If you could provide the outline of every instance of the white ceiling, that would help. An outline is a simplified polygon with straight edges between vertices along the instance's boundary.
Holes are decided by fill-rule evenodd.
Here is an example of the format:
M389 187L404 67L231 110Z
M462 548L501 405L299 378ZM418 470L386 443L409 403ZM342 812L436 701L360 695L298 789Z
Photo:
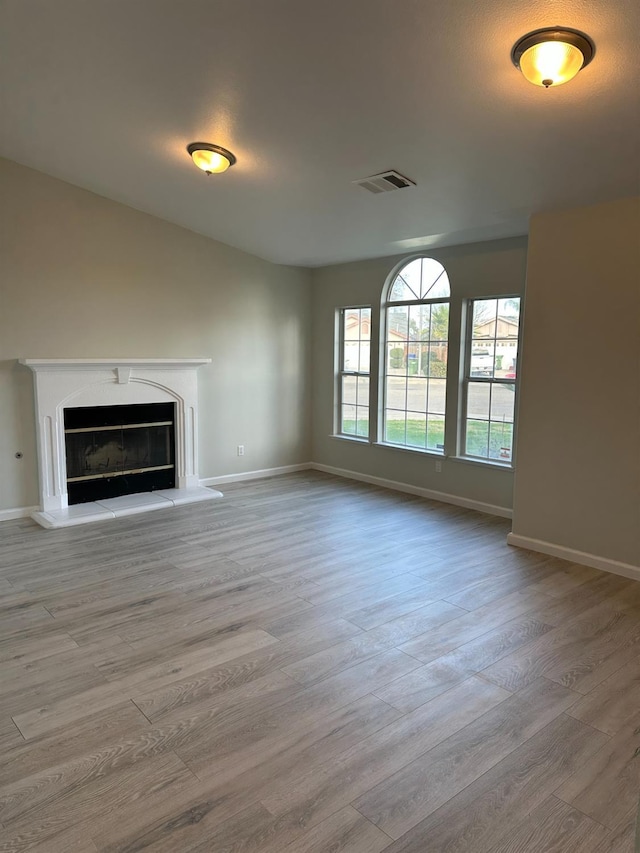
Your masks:
M638 5L636 0L541 0L535 3L505 0L154 0L0 0L1 155L276 262L311 266L525 233L531 212L610 199L637 193L640 138L638 116ZM586 31L596 43L595 60L570 83L550 91L530 86L509 62L514 41L533 28L561 24ZM208 177L194 167L184 148L195 139L221 144L236 153L239 163L223 175ZM350 182L392 168L417 182L417 187L381 195L370 194Z

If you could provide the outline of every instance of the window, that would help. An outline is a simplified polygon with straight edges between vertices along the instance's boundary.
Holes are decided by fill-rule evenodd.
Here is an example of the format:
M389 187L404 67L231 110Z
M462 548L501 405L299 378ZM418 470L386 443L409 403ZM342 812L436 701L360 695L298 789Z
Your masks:
M462 268L461 279L451 286L447 272L440 262L430 257L412 258L390 275L381 291L380 331L374 314L375 350L370 364L372 307L366 306L339 307L336 317L335 431L339 437L372 441L389 447L438 455L470 462L508 466L513 462L521 297L504 295L507 284L497 281L495 293L489 293ZM374 370L374 386L370 384L370 370Z
M449 323L449 280L443 266L432 258L418 258L405 265L389 283L386 300L383 439L385 443L444 453L444 434Z
M519 297L471 300L468 304L468 328L465 367L465 410L463 422L463 452L465 456L508 462L512 461L513 447L516 380L519 327L520 303Z
M369 411L371 308L367 307L343 308L340 314L339 426L339 432L344 435L363 438L369 438Z

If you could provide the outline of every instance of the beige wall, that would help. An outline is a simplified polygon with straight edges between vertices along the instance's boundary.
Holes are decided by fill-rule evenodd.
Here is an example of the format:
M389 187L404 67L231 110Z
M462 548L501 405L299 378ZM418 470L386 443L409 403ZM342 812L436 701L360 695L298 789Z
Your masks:
M200 476L207 477L307 462L310 458L309 345L310 273L306 270L274 265L214 241L5 160L0 160L0 469L0 510L38 503L32 373L15 362L22 357L211 357L214 363L200 369ZM237 458L236 445L245 444L245 457ZM14 459L16 450L25 453L21 461Z
M341 307L352 305L372 305L372 341L378 340L381 292L389 274L403 256L397 256L321 268L313 271L313 418L312 459L318 463L436 491L510 510L512 503L513 471L450 458L443 461L441 474L435 471L435 457L418 452L366 444L331 437L334 423L335 329L336 312ZM445 265L452 287L451 324L454 329L460 327L463 300L484 295L520 294L524 289L527 238L511 239L436 250L427 253ZM456 394L458 390L458 351L451 340L447 394ZM451 423L446 428L455 434L457 424ZM372 345L372 361L377 356Z
M518 438L513 533L632 565L640 565L640 238L640 211L638 200L628 199L586 208L534 216L530 230Z

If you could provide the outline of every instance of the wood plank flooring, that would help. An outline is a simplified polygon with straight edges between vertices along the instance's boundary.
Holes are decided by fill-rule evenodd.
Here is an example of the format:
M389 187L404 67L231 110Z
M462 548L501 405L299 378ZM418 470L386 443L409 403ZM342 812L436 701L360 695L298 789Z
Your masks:
M640 583L505 545L508 521L312 472L227 486L224 500L57 531L45 531L26 519L0 525L0 852L335 853L633 853L640 784Z

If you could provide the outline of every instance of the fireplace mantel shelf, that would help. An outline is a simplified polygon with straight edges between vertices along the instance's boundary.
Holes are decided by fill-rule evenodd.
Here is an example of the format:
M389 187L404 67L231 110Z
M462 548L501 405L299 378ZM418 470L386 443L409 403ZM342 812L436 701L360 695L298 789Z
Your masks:
M20 363L28 367L35 372L73 370L90 370L116 368L139 368L163 370L193 368L212 363L210 358L127 358L110 359L106 358L92 359L20 359Z

